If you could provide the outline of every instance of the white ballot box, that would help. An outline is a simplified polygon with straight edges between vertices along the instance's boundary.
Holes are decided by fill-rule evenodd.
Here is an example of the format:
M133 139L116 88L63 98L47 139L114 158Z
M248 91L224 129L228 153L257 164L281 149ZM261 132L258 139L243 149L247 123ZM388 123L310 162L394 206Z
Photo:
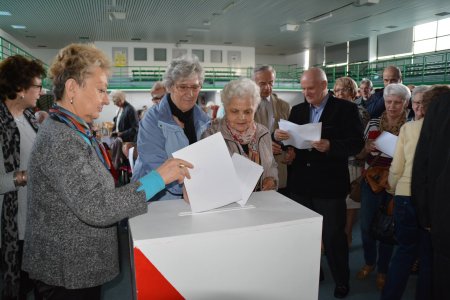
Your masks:
M150 203L147 214L136 217L129 220L133 251L131 264L134 269L136 294L138 300L155 299L216 299L318 299L319 272L321 244L322 216L273 191L253 193L246 205L242 208L235 203L216 210L191 215L189 205L182 200L172 200Z

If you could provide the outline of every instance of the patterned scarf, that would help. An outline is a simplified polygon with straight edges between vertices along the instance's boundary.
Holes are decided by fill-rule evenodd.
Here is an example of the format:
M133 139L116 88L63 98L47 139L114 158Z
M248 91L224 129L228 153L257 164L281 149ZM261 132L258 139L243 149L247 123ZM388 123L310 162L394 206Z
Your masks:
M258 144L256 140L256 125L254 121L245 132L239 132L231 127L228 121L226 121L226 126L228 130L232 136L234 140L238 142L240 147L242 148L242 145L248 145L248 154L242 149L241 153L242 153L248 158L254 162L260 165L260 157L258 149Z
M83 137L89 141L94 148L99 158L107 169L111 172L111 162L103 145L97 141L91 130L89 126L86 122L76 115L60 106L54 104L50 110L50 117L55 120L65 124L69 127L74 130Z
M2 298L13 297L18 297L19 293L20 271L20 267L19 246L18 241L19 241L17 220L18 208L18 191L13 191L3 194L3 200L1 222L2 231L1 232L1 245L2 249L1 258L1 262L5 271L3 275L4 287L2 293ZM7 174L20 168L20 133L12 115L3 101L0 101L0 143L2 148L4 163L4 167ZM35 131L37 131L37 122L33 114L30 110L25 110L24 115L27 120Z
M403 111L401 116L396 123L396 124L390 126L387 118L387 114L385 110L381 115L380 120L380 130L381 132L386 131L398 136L400 131L401 126L406 123L407 119L407 116L406 111Z

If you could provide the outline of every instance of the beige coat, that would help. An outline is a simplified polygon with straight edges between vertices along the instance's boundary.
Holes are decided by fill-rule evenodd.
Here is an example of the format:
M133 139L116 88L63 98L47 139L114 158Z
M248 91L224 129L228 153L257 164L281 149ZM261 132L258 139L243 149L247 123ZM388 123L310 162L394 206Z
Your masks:
M416 148L423 123L423 119L420 120L406 123L401 127L397 142L395 153L390 167L388 180L391 188L388 192L392 193L395 191L395 195L411 196L411 183L412 169L414 158Z
M285 101L279 98L276 94L271 94L271 102L273 110L274 118L273 130L277 129L279 128L278 123L281 119L288 120L290 112L290 105ZM274 155L276 161L278 166L279 188L284 188L287 184L287 165L282 162L285 155L285 151L280 154ZM255 113L255 120L257 123L261 123L261 111L257 109ZM268 124L261 124L267 127L268 127Z

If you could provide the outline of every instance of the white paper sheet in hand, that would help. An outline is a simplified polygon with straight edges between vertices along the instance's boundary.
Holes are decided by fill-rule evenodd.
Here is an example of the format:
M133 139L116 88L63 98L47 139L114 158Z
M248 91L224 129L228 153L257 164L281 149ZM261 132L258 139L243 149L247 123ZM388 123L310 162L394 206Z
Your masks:
M283 145L291 145L298 149L308 149L312 148L311 141L318 141L321 139L321 135L322 123L311 123L303 125L299 125L285 120L279 120L279 129L289 132L290 138L283 141Z
M398 138L398 137L386 131L383 131L380 135L374 142L378 150L392 157L394 156L396 146Z
M239 184L228 149L221 133L217 133L173 153L173 157L185 160L193 164L194 168L189 170L192 179L185 179L184 183L188 194L192 212L200 212L213 209L241 200L241 192L239 188Z
M263 172L263 167L256 163L241 155L234 153L232 157L233 164L240 183L241 196L241 200L237 202L242 206L245 206L258 181L260 177Z

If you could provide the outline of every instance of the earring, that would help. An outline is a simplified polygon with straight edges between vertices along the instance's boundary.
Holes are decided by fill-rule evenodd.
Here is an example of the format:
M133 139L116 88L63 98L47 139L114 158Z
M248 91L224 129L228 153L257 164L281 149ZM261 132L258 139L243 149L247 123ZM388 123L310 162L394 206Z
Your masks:
M71 98L70 101L71 104L73 104L73 98Z

